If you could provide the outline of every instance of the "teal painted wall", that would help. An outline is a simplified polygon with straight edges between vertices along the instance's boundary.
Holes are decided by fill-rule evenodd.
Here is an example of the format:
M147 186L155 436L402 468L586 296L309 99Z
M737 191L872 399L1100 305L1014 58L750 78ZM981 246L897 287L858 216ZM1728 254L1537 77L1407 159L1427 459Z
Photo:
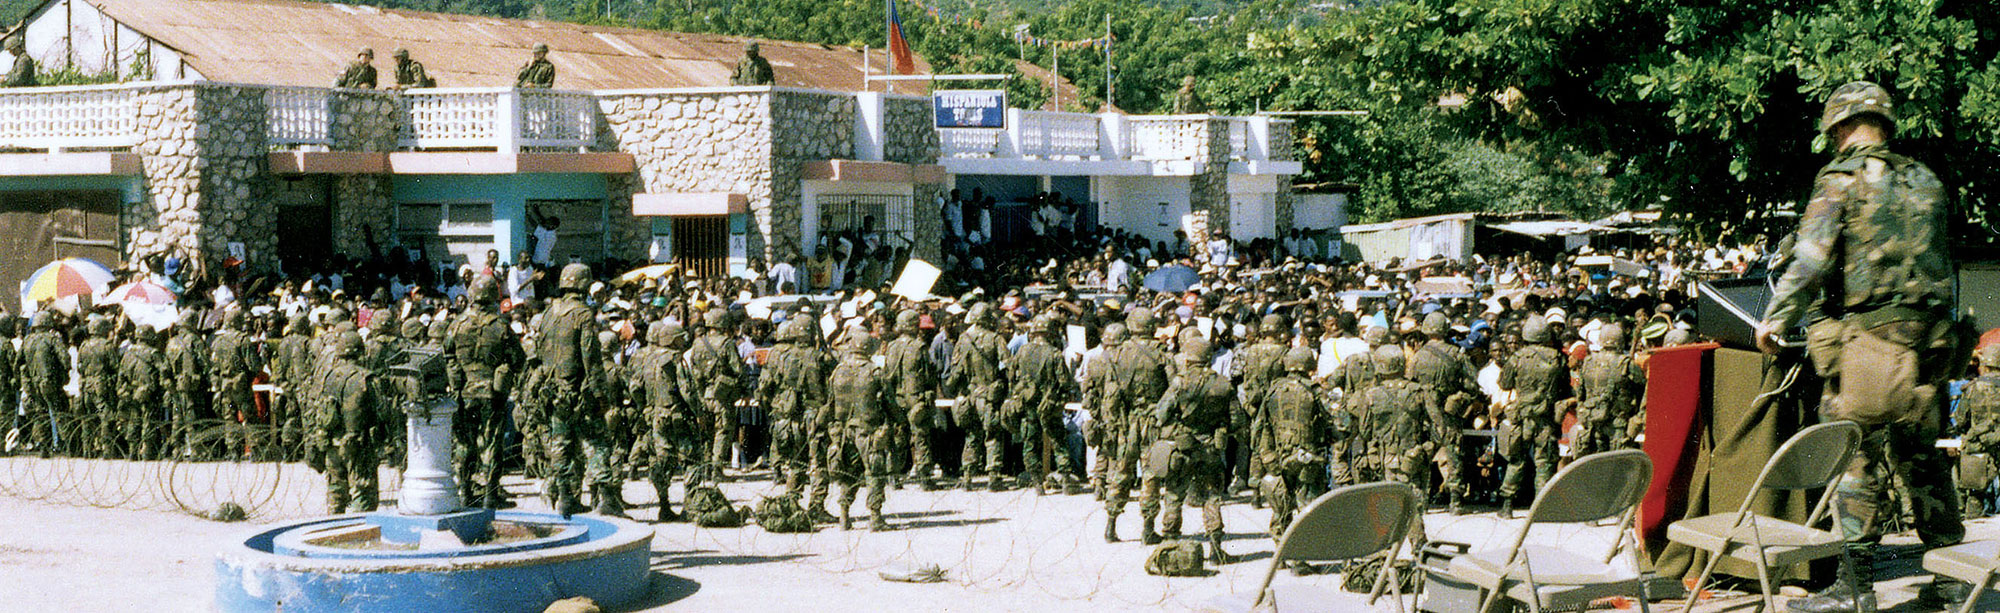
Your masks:
M609 194L606 177L600 174L512 174L508 175L403 175L392 178L392 200L397 204L460 201L488 201L492 203L497 247L502 254L512 254L529 244L525 203L530 200L555 199L604 199Z
M129 204L143 201L145 193L142 177L134 176L90 175L86 176L14 176L0 177L0 191L75 190L113 190L122 193L122 202Z

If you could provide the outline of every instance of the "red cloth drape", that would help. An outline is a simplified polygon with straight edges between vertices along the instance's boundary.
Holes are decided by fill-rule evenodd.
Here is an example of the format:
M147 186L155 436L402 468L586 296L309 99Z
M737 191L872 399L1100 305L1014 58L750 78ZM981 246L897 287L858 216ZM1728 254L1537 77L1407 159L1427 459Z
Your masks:
M1710 343L1667 348L1652 352L1646 363L1647 378L1645 410L1646 418L1644 450L1654 463L1654 476L1640 509L1639 522L1640 534L1650 539L1664 538L1663 532L1669 520L1680 518L1685 507L1689 480L1695 467L1696 445L1700 437L1701 412L1707 409L1709 383L1706 379L1712 354L1720 345Z

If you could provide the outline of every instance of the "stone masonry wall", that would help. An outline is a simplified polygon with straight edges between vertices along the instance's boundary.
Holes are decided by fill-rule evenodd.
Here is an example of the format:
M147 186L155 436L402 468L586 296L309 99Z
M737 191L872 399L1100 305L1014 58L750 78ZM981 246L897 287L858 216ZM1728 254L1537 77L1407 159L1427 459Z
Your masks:
M371 234L377 245L385 245L392 241L396 216L391 199L392 185L390 177L383 175L342 175L331 178L334 196L332 204L334 251L356 257L369 256L369 239ZM397 102L394 93L376 91L336 89L330 101L330 123L331 149L337 151L380 152L395 151L398 134Z
M1190 211L1194 219L1190 240L1212 229L1229 229L1230 217L1227 180L1230 157L1229 123L1223 119L1210 118L1195 123L1198 138L1194 145L1194 159L1200 164L1198 172L1190 177Z
M798 217L803 213L802 173L805 163L822 160L854 158L853 130L858 106L855 97L823 92L783 89L772 92L772 196L767 209L759 211L753 199L752 210L760 224L767 224L769 242L761 244L754 234L749 242L752 254L774 255L766 250L781 245L790 247L790 253L803 253L802 220Z
M631 195L637 193L727 192L745 194L757 219L750 229L752 253L762 248L772 228L772 96L770 88L734 88L702 93L640 93L600 96L599 106L603 116L598 135L600 147L633 154L637 168L636 176L613 177L609 185L611 218L608 230L615 257L643 258L650 233L650 220L631 216ZM788 226L797 233L796 206L792 206Z
M276 264L275 208L267 206L273 187L266 158L264 89L208 84L193 84L141 89L137 95L141 158L146 196L143 202L127 207L124 227L128 233L128 255L136 259L156 255L178 255L196 269L214 269L228 256L228 242L243 242L249 267L260 270Z
M195 164L200 154L195 138L198 121L193 86L142 89L137 94L139 142L136 152L140 155L146 193L142 201L124 207L122 227L126 230L127 256L135 260L157 255L191 256L201 253L199 200L198 189L203 170Z
M937 164L941 153L941 146L930 99L887 97L884 106L884 157L886 161L923 165ZM936 212L944 193L943 185L920 183L913 186L912 237L915 244L911 256L935 264L942 262L943 217Z

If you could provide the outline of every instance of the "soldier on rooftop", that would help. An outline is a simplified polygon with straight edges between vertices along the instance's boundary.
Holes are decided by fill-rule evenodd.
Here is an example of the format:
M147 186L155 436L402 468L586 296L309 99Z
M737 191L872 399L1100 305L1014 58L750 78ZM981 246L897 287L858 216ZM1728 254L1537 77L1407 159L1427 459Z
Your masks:
M38 85L37 68L35 61L26 54L24 38L16 36L6 39L4 48L14 59L13 67L7 72L4 87L30 87Z
M396 88L400 89L436 87L436 80L430 77L422 63L411 59L408 49L399 48L394 52L393 57L396 63Z
M743 86L771 85L774 81L774 72L769 62L759 54L759 43L751 42L744 47L744 55L739 61L731 80L732 85Z
M554 65L546 57L549 50L547 44L537 43L533 48L533 59L521 68L517 77L516 88L552 88L555 82L556 72Z
M334 86L344 88L372 89L377 86L377 71L372 65L374 54L371 48L363 48L358 53L354 62L350 63Z

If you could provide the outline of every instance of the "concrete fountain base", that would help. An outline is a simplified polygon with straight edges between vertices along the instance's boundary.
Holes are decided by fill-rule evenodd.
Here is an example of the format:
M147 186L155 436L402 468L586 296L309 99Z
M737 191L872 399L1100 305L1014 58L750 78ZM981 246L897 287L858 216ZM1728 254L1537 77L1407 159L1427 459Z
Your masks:
M414 528L391 517L354 514L312 519L258 530L232 542L217 558L215 605L220 611L363 612L481 611L534 613L563 598L586 596L604 606L618 606L641 596L648 588L651 527L634 522L603 517L503 511L493 514L495 533L507 526L516 537L462 545L451 523L430 529Z

